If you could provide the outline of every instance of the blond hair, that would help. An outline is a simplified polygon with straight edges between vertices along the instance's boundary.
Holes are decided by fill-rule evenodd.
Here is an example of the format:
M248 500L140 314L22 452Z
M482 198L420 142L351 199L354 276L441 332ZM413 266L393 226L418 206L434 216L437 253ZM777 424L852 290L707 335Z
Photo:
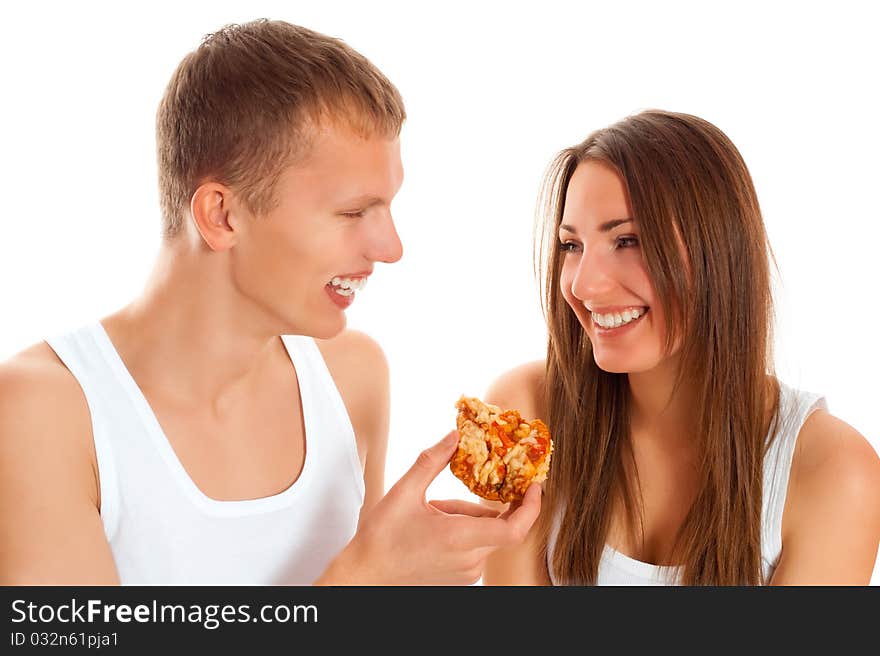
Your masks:
M307 153L313 127L330 122L341 123L361 136L382 135L391 138L398 135L406 115L399 92L371 62L340 40L289 23L262 19L240 25L230 25L205 37L201 45L182 60L172 76L158 108L156 126L160 200L163 219L163 235L169 239L179 232L195 188L207 181L217 181L235 188L253 214L261 214L273 208L273 185L284 168Z

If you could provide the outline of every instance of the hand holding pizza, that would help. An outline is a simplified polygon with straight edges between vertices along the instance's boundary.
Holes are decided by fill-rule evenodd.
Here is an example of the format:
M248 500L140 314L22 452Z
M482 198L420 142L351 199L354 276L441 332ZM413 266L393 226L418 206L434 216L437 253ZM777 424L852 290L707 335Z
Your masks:
M440 442L422 452L410 469L365 516L356 535L317 583L330 585L349 584L420 584L424 585L453 584L463 585L475 583L481 576L486 559L496 548L513 546L522 542L541 511L540 485L528 492L521 501L502 513L478 504L456 499L426 501L425 494L429 485L448 464L459 443L458 434L453 430Z

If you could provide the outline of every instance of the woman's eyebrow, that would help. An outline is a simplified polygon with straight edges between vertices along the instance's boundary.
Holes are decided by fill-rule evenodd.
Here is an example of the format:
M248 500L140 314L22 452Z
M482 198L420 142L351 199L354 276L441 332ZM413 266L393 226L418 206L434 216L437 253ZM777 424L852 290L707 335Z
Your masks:
M608 221L601 224L598 228L598 232L608 232L621 225L634 221L630 218L618 219ZM566 224L561 224L559 229L568 232L572 234L576 234L576 230L573 226Z
M605 222L601 224L598 228L599 232L608 232L615 228L628 222L632 222L632 218L626 218L624 219L618 219Z

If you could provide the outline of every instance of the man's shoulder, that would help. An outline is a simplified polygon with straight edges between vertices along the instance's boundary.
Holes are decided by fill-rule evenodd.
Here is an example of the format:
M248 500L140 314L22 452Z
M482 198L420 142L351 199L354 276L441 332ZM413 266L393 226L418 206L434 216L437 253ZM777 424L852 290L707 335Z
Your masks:
M53 416L69 410L71 405L76 406L82 398L82 393L76 380L51 347L45 342L38 342L0 363L0 416L10 413L23 416L30 415L33 411L42 409L43 413ZM44 413L51 406L52 413Z
M41 342L0 363L0 531L4 543L0 555L0 580L5 584L119 583L98 514L101 504L89 409L80 385L47 344Z
M369 406L376 402L376 397L387 393L389 381L388 364L383 350L375 339L362 332L348 329L333 338L324 340L316 340L317 345L338 388L350 411L362 405Z
M315 340L347 409L359 443L359 452L363 454L386 440L390 398L388 364L383 350L375 340L363 332L352 330L346 330L331 339Z
M384 351L377 341L364 332L347 329L330 339L315 339L316 343L335 378L337 373L347 376L361 374L374 375L378 373L387 375L388 364Z
M0 363L0 454L4 467L28 471L30 476L50 486L61 478L71 482L70 469L76 469L73 476L88 486L89 491L93 490L94 451L91 445L91 416L83 393L77 381L49 346L41 341Z

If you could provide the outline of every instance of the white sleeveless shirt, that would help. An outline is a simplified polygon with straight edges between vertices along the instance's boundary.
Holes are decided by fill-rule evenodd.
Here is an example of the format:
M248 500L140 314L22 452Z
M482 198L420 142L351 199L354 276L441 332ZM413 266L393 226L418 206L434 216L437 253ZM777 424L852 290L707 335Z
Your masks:
M765 580L769 581L778 563L782 548L782 521L793 455L798 434L805 421L815 409L828 409L825 399L820 395L795 389L780 382L779 427L763 462L763 496L761 526L761 546L762 568ZM598 570L597 585L676 585L680 583L680 568L676 566L658 566L631 558L606 545L601 556ZM558 528L558 522L549 535L547 554L547 564L551 581L554 585L558 584L550 566Z
M343 401L312 337L281 336L298 378L305 430L306 451L301 473L293 485L276 495L251 500L219 501L206 496L193 482L175 453L142 392L130 374L99 321L67 334L46 340L81 385L90 410L101 492L101 519L122 584L213 585L300 585L312 583L355 534L365 488L353 429Z

